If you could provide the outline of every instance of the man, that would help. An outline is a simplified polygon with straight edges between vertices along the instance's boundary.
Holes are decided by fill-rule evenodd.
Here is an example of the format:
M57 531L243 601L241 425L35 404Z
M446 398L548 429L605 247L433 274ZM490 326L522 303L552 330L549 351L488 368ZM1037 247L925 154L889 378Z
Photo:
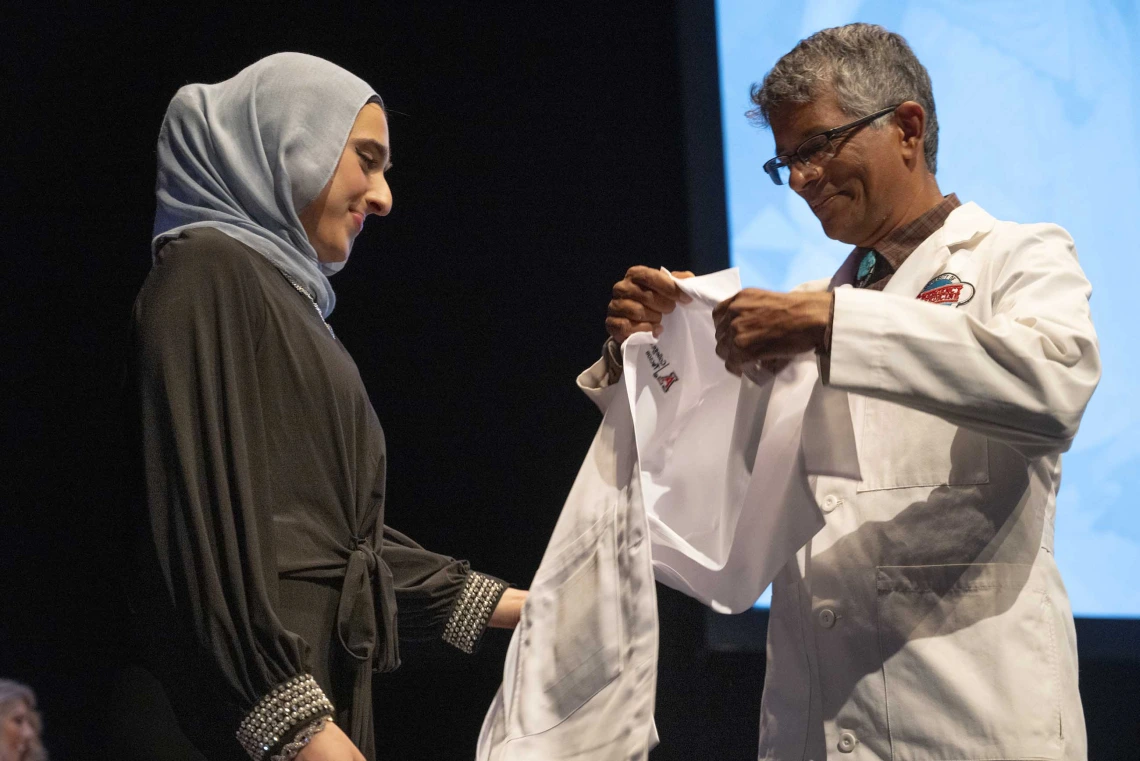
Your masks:
M759 754L764 759L1084 759L1086 750L1072 613L1053 556L1053 521L1062 453L1071 443L1101 370L1088 304L1090 290L1067 232L1052 224L1023 225L995 220L976 205L942 193L936 180L937 123L929 75L901 37L874 25L854 24L820 32L798 43L753 90L753 118L772 128L777 155L763 167L775 183L787 185L807 202L829 236L855 247L835 276L784 294L749 288L715 307L717 352L730 370L761 384L772 382L791 356L816 352L821 383L848 395L861 475L858 481L816 474L804 479L824 525L774 581ZM661 331L661 318L682 298L674 280L648 267L633 267L615 287L606 322L609 335L603 364L584 377L608 386L622 374L619 345L635 331Z

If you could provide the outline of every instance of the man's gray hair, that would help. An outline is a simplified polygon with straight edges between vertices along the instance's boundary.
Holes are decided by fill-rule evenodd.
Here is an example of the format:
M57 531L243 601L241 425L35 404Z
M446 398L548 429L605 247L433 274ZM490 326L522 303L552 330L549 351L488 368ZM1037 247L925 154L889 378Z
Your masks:
M926 112L924 154L927 167L931 173L935 173L938 142L938 125L930 78L926 69L916 57L904 38L877 25L855 23L820 31L801 41L768 72L762 83L753 85L750 98L756 107L748 112L748 117L762 126L770 126L772 114L787 104L802 104L814 100L829 87L833 87L841 110L855 119L908 100L920 103Z

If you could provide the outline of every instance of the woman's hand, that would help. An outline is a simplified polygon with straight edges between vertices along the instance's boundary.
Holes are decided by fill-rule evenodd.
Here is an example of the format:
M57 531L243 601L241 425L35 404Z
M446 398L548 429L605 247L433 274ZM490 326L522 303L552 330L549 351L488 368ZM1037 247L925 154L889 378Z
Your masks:
M297 754L296 761L365 761L364 756L348 737L332 720L326 722L325 728L314 736L306 747Z
M513 629L518 625L521 615L522 607L528 594L526 590L508 588L503 594L489 620L488 625L495 628Z

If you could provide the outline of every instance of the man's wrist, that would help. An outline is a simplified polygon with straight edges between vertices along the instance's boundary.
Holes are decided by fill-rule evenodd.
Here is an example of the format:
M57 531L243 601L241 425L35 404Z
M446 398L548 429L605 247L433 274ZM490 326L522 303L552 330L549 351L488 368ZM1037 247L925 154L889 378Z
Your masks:
M607 375L607 385L611 385L617 382L620 378L623 372L623 360L620 343L614 337L609 337L603 347L603 356L605 363Z
M833 291L826 294L826 305L821 304L821 308L819 314L819 329L816 350L817 354L826 356L830 354L832 329L834 318L834 306L835 300Z

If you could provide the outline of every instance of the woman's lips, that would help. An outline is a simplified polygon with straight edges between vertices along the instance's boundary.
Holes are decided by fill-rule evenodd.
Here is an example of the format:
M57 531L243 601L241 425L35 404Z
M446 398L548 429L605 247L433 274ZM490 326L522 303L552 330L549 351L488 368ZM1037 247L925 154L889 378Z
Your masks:
M359 233L363 227L365 216L358 212L351 212L350 215L353 219L356 227L356 231Z

